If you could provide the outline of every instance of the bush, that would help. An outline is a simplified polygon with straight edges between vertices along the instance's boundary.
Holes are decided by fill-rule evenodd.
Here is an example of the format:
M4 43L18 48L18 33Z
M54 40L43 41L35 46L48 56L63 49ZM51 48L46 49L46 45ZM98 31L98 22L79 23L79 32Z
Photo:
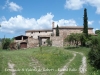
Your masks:
M52 46L52 41L49 39L47 39L46 42L47 42L47 46Z
M2 49L9 49L9 44L10 46L11 40L8 38L4 38L2 41Z
M88 55L90 62L91 65L98 69L100 69L100 37L99 36L95 36L93 37L92 38L91 42L92 46L91 44L91 50Z

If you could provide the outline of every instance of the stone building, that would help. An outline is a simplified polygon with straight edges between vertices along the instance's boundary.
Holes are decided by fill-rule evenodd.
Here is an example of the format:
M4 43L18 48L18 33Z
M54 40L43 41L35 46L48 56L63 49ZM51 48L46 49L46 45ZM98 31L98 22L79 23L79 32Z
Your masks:
M39 44L44 45L46 45L46 40L48 39L52 40L52 46L63 47L63 41L66 36L67 38L67 35L70 35L72 33L82 33L83 31L83 27L79 26L63 26L59 27L59 36L56 36L56 27L54 26L54 22L52 22L52 29L48 30L43 29L45 30L29 30L25 31L25 35L28 36L27 46L28 48L33 47L39 46ZM89 27L88 29L88 33L91 34L93 34L93 28Z
M20 46L20 48L27 48L28 37L24 35L22 35L14 37L14 42L18 45L16 46Z

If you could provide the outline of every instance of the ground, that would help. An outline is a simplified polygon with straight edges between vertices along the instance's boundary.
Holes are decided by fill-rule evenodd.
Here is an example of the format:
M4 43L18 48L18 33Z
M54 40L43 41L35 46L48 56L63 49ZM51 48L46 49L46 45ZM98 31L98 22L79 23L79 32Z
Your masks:
M66 48L49 47L43 47L41 48L35 48L31 49L17 50L12 51L6 50L0 50L0 75L98 75L100 74L100 70L97 70L95 69L90 65L89 64L87 55L90 50L89 48L82 48L84 47L70 49Z

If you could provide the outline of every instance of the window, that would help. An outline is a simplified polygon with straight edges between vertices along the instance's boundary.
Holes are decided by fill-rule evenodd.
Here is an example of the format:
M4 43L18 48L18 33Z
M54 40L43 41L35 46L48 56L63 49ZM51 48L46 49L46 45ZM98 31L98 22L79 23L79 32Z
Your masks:
M40 34L40 31L39 32Z
M44 43L45 45L45 42Z

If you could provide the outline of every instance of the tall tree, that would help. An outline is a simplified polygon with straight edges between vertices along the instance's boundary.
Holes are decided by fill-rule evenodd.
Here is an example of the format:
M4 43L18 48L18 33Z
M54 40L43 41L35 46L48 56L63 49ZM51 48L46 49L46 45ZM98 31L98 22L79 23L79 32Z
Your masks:
M59 36L59 26L57 24L56 31L56 36Z
M84 24L83 32L85 35L87 39L88 37L88 20L87 13L87 9L85 7L84 11L84 15L83 20L84 21L83 26Z

